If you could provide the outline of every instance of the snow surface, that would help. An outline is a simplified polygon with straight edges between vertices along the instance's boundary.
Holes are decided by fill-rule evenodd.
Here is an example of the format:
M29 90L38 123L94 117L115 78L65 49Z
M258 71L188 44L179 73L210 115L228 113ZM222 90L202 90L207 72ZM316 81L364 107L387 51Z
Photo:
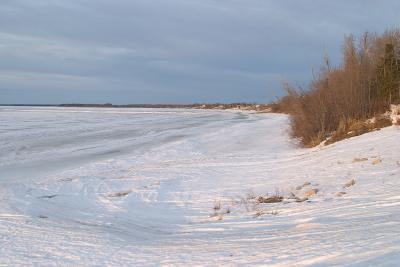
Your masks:
M214 265L323 266L341 265L350 266L398 266L400 262L400 128L394 126L327 146L301 150L287 135L288 119L286 115L268 114L256 114L234 111L193 110L1 107L0 112L0 266L62 266L66 265L93 266ZM272 195L278 193L286 198L283 202L271 204L257 202L256 197ZM318 189L317 194L302 202L294 202L293 195L301 199L312 189Z

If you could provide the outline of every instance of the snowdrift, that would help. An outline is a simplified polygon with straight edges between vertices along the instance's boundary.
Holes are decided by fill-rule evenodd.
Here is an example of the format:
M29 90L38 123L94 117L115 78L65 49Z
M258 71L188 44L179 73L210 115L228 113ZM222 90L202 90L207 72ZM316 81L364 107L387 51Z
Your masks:
M3 107L0 111L0 236L0 265L101 265L123 266L174 265L246 265L257 264L273 266L342 265L357 266L374 265L391 266L400 263L400 154L399 149L400 127L394 126L335 143L329 146L301 150L287 135L288 119L284 114L255 114L237 111L190 110L164 109L10 108ZM272 196L279 196L279 201L258 201Z

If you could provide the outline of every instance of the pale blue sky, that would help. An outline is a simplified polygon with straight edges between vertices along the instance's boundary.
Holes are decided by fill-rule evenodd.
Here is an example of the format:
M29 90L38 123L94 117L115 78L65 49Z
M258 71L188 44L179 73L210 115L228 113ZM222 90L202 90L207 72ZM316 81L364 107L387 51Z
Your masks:
M358 34L366 30L379 32L399 24L400 1L344 0L326 1L318 0L99 0L2 0L0 4L0 103L98 103L111 102L116 104L137 103L183 103L206 102L267 102L282 94L280 83L284 80L305 85L311 76L311 70L318 67L326 50L334 63L339 62L341 45L344 35L351 33Z

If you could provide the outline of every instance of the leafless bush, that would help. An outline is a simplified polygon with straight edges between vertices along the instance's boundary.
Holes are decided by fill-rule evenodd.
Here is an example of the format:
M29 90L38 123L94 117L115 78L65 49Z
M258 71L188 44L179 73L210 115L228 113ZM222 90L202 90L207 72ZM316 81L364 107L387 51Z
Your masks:
M293 137L300 139L304 146L314 146L329 137L334 136L331 142L347 137L347 133L352 131L357 135L370 130L370 125L365 124L364 121L386 111L391 103L400 102L400 30L394 29L381 35L366 33L357 39L351 35L346 37L343 46L343 63L335 68L331 66L328 58L326 57L323 67L315 74L312 81L307 89L293 87L287 84L283 85L288 94L273 105L273 110L291 114L291 133Z
M257 202L260 203L278 203L283 201L284 199L283 194L277 190L276 190L275 194L270 196L265 196L267 197L260 196L257 198Z

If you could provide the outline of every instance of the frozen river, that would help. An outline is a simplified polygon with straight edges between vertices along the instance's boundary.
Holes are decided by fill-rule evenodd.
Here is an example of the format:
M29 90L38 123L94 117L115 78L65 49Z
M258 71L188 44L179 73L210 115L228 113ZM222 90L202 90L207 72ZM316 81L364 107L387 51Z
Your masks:
M130 109L23 107L0 107L0 265L25 266L83 265L87 266L208 265L224 264L231 265L263 264L268 265L324 265L344 264L362 266L366 264L390 266L400 262L400 168L398 144L400 135L399 127L392 127L322 148L299 149L287 134L288 120L286 115L268 114L254 114L235 111L168 109ZM278 193L289 200L274 204L259 204L254 198ZM318 193L302 203L289 201L291 194L305 195L309 189L317 189ZM352 179L357 182L349 187L343 186Z

